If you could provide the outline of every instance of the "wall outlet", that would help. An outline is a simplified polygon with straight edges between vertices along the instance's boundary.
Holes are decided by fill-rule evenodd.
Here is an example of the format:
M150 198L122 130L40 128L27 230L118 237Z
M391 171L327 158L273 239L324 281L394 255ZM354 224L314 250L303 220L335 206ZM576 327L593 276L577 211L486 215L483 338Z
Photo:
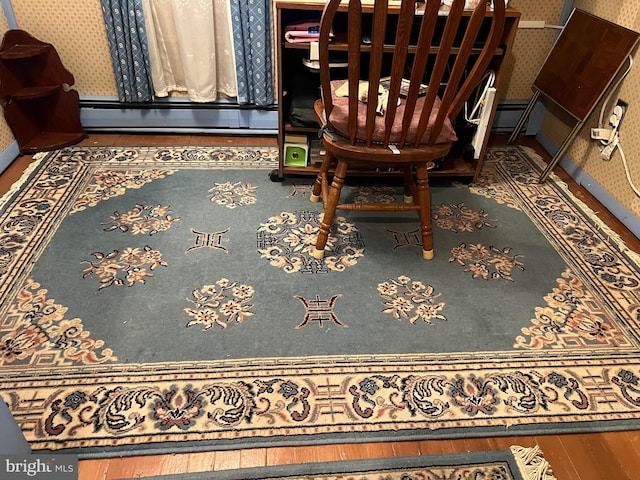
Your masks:
M618 99L615 106L610 118L609 122L612 127L617 130L619 129L625 114L628 108L628 103L620 99Z

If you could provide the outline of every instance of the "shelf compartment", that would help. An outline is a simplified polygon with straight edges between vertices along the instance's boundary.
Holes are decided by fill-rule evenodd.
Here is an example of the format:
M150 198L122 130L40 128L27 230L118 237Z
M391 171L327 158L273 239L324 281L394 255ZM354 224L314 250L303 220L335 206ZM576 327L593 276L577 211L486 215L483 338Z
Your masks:
M42 151L49 151L76 144L88 136L84 133L72 133L50 132L40 132L37 138L21 146L21 152L24 154L30 154Z
M10 100L22 101L27 100L31 100L48 96L53 94L59 91L63 87L56 85L51 86L27 87L15 92L11 95Z
M42 42L23 30L8 30L4 35L0 49L0 97L6 100L25 88L70 85L74 85L74 77L63 65L57 52L53 45Z
M341 40L341 35L336 35L336 40L330 45L330 50L335 51L348 51L348 44L345 40ZM285 42L284 47L285 49L298 50L309 50L311 43L291 43ZM505 54L505 49L502 47L497 47L495 54L497 56L501 56ZM394 47L390 45L384 45L384 51L390 54L394 52ZM370 51L371 47L370 45L363 45L361 48L363 52ZM430 49L430 54L436 54L439 48L435 46ZM409 54L415 53L417 47L412 47L410 46L408 50ZM474 54L480 54L481 49L471 49ZM454 49L451 50L455 53L458 49Z
M0 60L6 61L7 60L19 60L28 59L48 53L48 45L34 45L16 44L5 50L0 53Z
M440 177L473 178L475 174L476 163L468 162L459 156L452 156L445 159L441 168L429 171L429 177ZM320 168L320 163L313 163L318 160L312 158L308 167L299 167L285 166L283 170L285 174L316 176ZM378 177L376 176L402 175L401 171L394 172L371 169L365 167L355 168L355 167L350 170L349 176L365 176Z

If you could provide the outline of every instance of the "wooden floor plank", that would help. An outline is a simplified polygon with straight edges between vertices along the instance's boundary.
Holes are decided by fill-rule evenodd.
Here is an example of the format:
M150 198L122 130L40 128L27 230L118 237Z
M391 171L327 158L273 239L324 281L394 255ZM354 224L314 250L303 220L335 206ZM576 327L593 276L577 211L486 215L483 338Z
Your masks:
M638 475L640 471L640 431L626 431L624 432L606 432L602 434L610 448L611 451L615 452L615 457L619 459L624 459L623 466L627 475L631 478Z
M585 448L594 443L593 439L587 439L588 436L582 435L574 435L570 436L563 436L562 441L569 456L564 460L568 462L579 472L580 480L594 480L608 478L619 480L625 480L625 477L607 476L609 475L602 476L602 469L601 465L608 465L612 460L606 456L606 449L598 452L594 457L592 448Z
M579 474L570 460L570 455L567 451L562 443L562 435L543 435L535 438L534 442L527 442L526 446L521 443L513 443L516 445L520 445L532 448L537 445L543 451L545 459L550 463L553 473L558 479L567 480L580 480ZM517 437L512 441L518 442Z
M104 459L89 459L78 462L78 479L85 479L106 480L108 470L111 460L106 458Z
M408 442L405 441L401 442L391 442L391 456L395 457L410 456L418 456L422 454L420 449L419 442Z
M280 447L268 447L266 454L266 461L265 465L281 465L290 463L292 448Z
M171 455L147 455L149 456L126 457L114 458L110 461L106 476L106 480L124 479L131 478L140 478L147 476L176 473L185 468L185 464Z
M267 448L252 448L252 449L241 450L240 463L240 468L244 468L261 467L266 464L267 454Z
M174 454L176 464L179 460L184 466L182 471L195 472L207 472L215 469L215 460L218 452L196 452L198 453L184 454Z
M362 456L357 458L364 458L368 459L375 458L387 458L393 456L393 449L390 442L382 443L372 443L358 444L360 448L359 450Z
M236 469L240 468L240 450L232 450L226 451L219 451L215 452L214 463L214 471L223 470Z

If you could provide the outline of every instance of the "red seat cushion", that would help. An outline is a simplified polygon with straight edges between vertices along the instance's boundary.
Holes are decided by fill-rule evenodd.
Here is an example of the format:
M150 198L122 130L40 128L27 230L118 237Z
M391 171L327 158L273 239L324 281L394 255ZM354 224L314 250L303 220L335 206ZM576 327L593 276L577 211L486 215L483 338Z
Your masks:
M330 116L330 120L336 131L344 136L348 136L348 98L335 95L336 89L343 85L346 80L337 80L331 82L333 102L333 109ZM409 128L407 143L414 143L416 138L419 120L424 104L425 96L420 96L416 103L415 113ZM402 98L399 106L398 106L390 138L390 143L397 143L400 138L401 126L406 103ZM435 143L450 143L457 140L457 136L448 116ZM367 104L363 102L358 102L358 123L357 140L366 141L366 132L365 125ZM429 123L420 143L427 143L431 134L431 130L437 116L441 100L437 97L430 115ZM375 117L376 128L373 135L373 142L383 142L385 115Z

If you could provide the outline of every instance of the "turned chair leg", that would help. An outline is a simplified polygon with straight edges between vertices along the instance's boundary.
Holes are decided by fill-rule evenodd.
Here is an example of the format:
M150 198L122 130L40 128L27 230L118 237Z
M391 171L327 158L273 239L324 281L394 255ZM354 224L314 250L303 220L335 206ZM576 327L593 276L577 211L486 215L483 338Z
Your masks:
M328 171L333 161L333 156L328 150L325 154L324 158L312 189L312 192L310 196L310 200L315 203L319 202L321 200L322 190L322 185L324 181L326 181Z
M423 246L423 259L430 260L434 257L432 231L430 196L428 181L428 172L426 163L418 164L416 173L417 179L417 201L420 208L419 212L420 216L422 244Z
M404 184L404 204L410 204L414 203L414 184L412 174L412 165L408 165L404 167L403 186Z
M340 197L346 174L347 168L347 162L339 160L333 179L327 200L325 198L324 214L322 218L319 232L315 248L312 254L314 258L321 259L324 257L324 251L328 238L331 226Z

